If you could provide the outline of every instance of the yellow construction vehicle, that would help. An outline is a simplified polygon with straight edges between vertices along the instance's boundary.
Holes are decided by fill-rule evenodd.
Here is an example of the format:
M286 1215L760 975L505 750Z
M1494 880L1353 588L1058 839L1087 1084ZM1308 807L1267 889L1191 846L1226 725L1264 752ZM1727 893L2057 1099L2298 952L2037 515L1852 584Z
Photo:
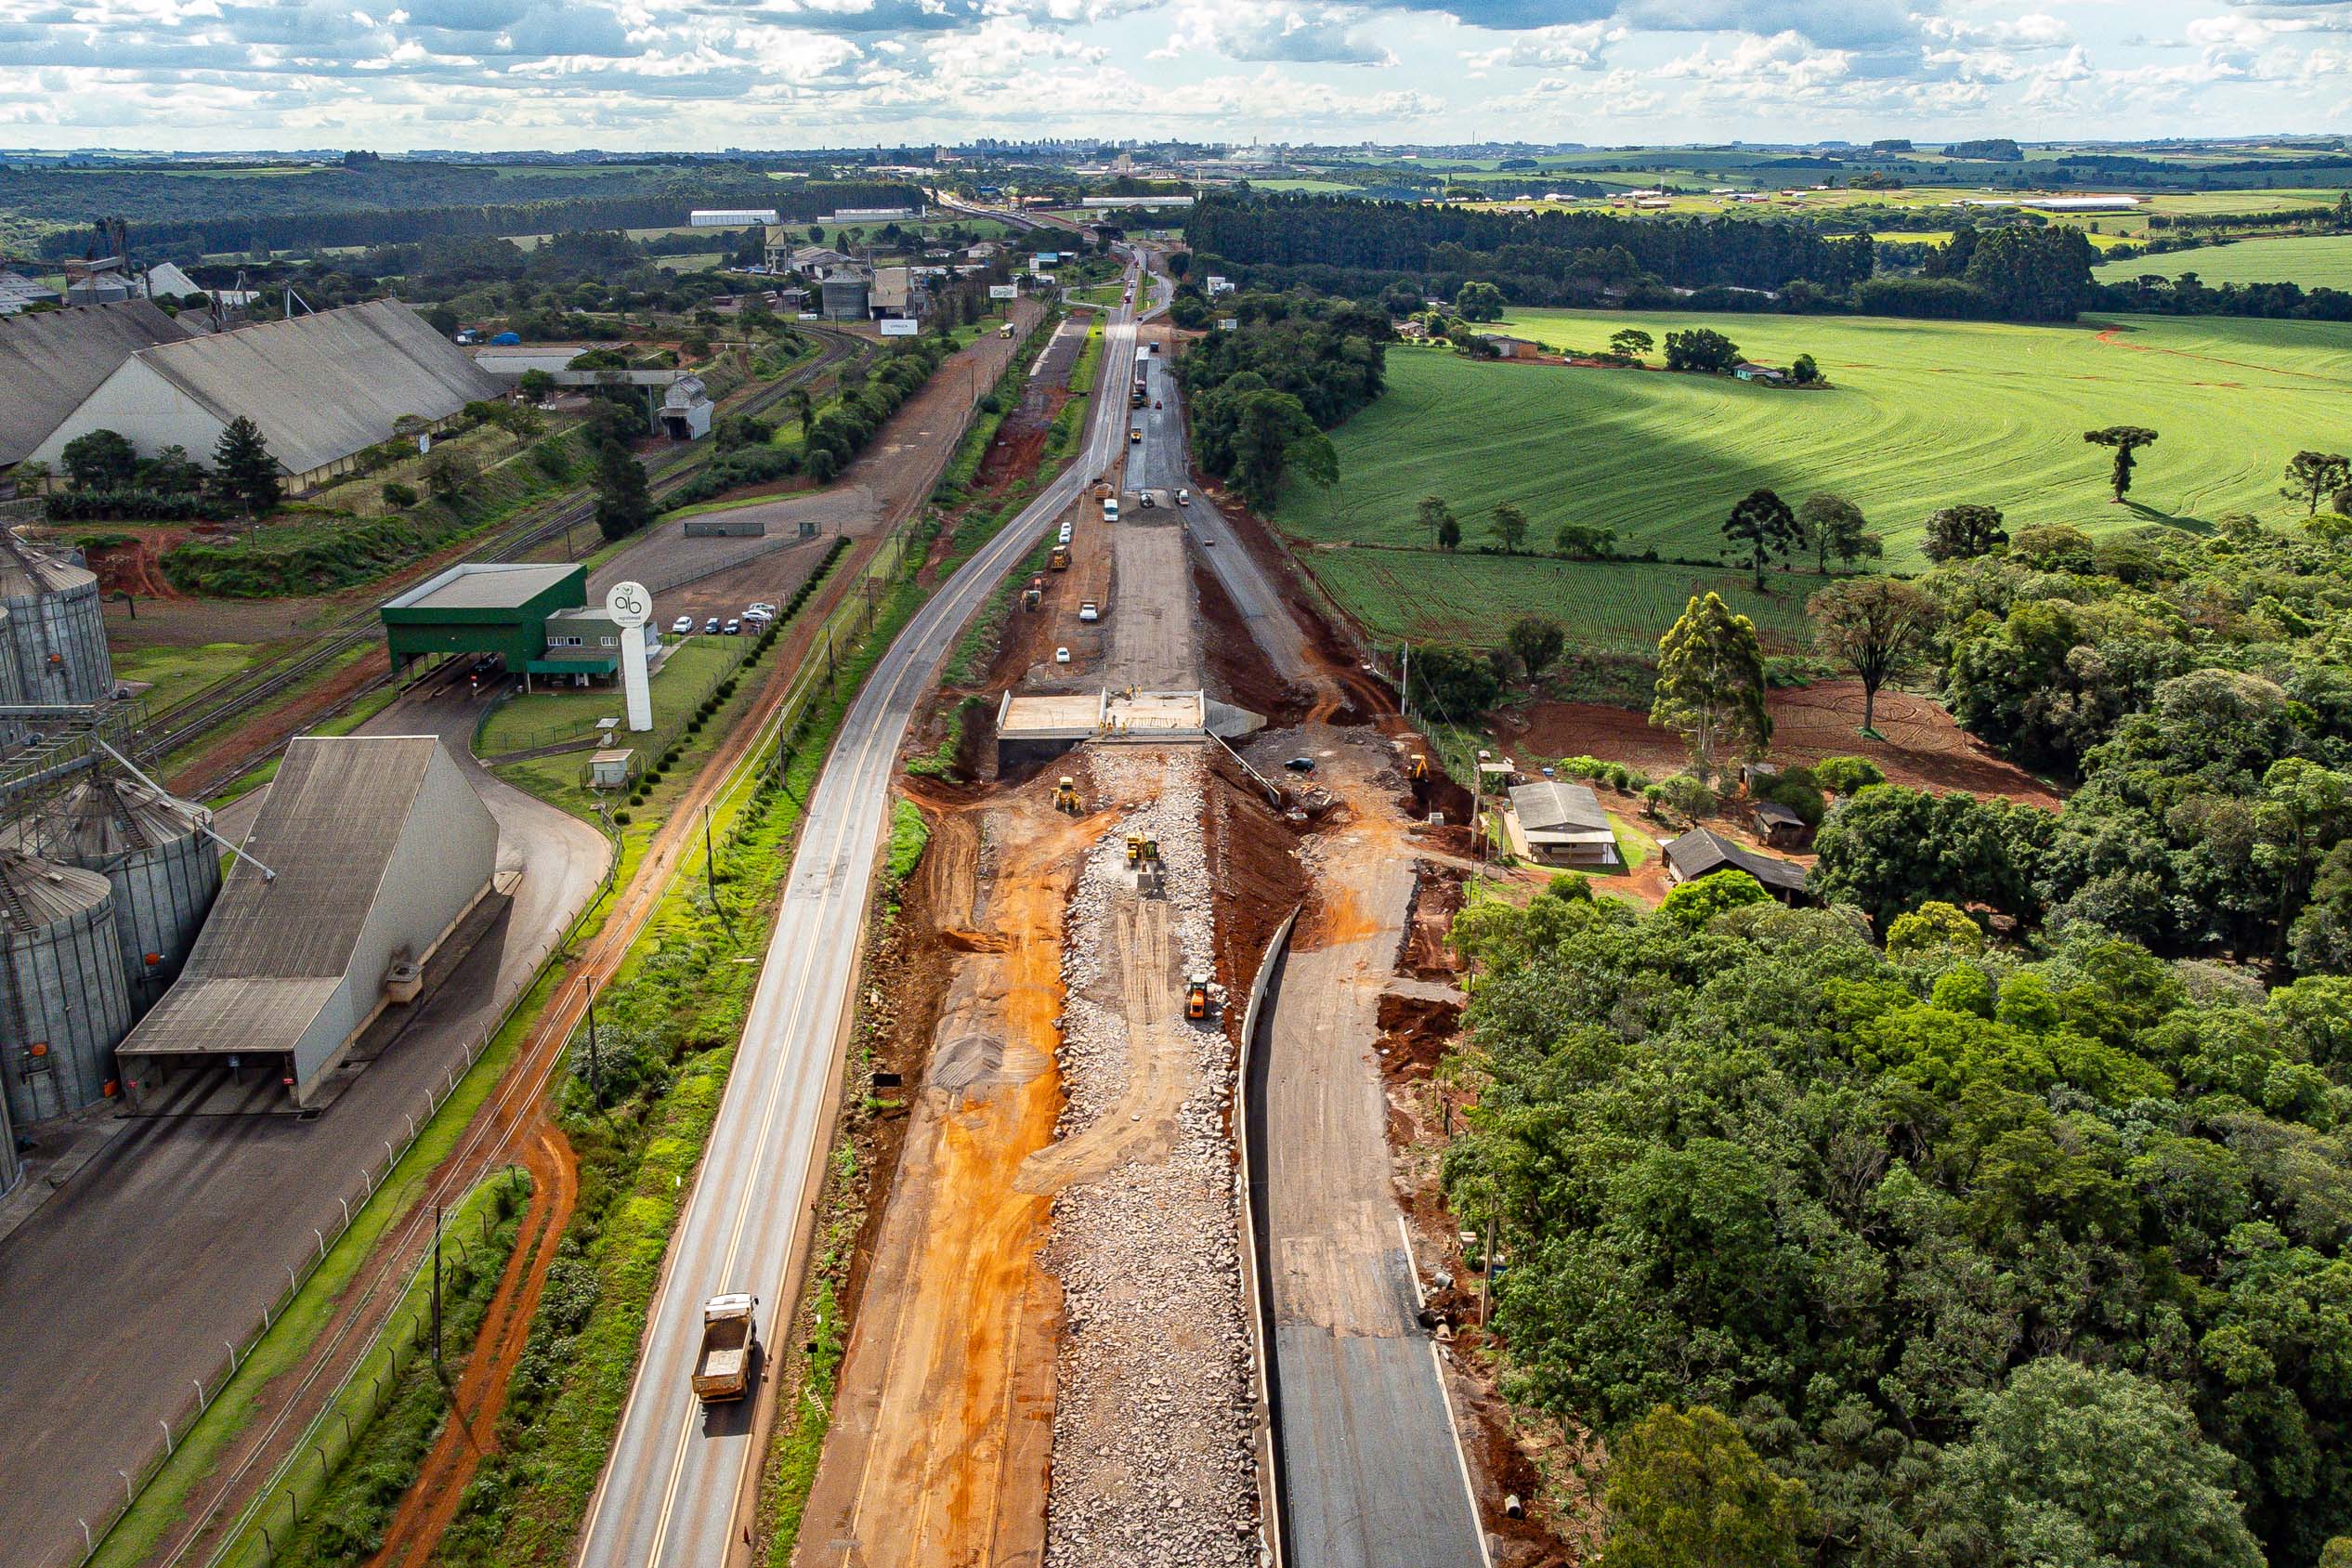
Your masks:
M1208 1016L1209 975L1206 972L1196 971L1190 975L1187 982L1185 1011L1189 1020L1202 1020Z
M1049 568L1054 571L1065 571L1068 569L1071 560L1069 548L1065 545L1056 544L1052 549L1049 561Z
M1079 809L1079 803L1074 778L1070 776L1061 776L1056 782L1053 802L1055 808L1076 814Z
M1035 611L1041 608L1042 587L1034 583L1024 592L1022 601L1025 610Z
M1142 842L1142 853L1143 860L1156 865L1160 860L1159 847L1156 838L1145 836Z
M1126 856L1128 863L1131 866L1140 866L1143 860L1143 836L1138 832L1130 832L1126 837Z
M1430 776L1429 764L1426 756L1420 753L1412 753L1409 758L1407 775L1409 780L1416 783L1426 781Z

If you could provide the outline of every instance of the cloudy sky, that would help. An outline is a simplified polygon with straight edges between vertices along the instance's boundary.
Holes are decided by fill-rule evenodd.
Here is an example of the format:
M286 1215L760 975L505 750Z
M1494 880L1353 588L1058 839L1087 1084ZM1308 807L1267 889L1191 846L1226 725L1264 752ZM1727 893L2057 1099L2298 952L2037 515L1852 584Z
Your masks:
M0 146L198 149L350 147L695 149L808 147L998 135L1348 140L1570 139L1599 143L2006 134L2029 138L2352 130L2352 0L0 0Z

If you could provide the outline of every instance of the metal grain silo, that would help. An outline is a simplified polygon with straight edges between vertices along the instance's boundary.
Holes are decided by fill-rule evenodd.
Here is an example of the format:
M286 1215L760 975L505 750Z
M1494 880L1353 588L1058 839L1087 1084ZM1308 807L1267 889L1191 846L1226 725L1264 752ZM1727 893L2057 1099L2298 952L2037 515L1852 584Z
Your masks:
M0 708L20 705L25 701L15 660L9 651L13 646L9 639L8 627L9 618L6 608L0 608ZM0 750L14 746L23 739L28 728L21 720L0 716Z
M0 847L0 1077L12 1123L20 1128L98 1103L116 1078L114 1049L134 1022L109 883L99 874Z
M130 778L102 775L77 785L38 812L24 847L46 860L98 872L110 881L134 1016L143 1015L177 974L221 886L220 849L199 830L211 821L211 812Z
M77 704L96 702L112 696L113 681L98 579L85 568L45 555L0 530L0 608L7 616L0 649L15 667L15 686L27 703Z

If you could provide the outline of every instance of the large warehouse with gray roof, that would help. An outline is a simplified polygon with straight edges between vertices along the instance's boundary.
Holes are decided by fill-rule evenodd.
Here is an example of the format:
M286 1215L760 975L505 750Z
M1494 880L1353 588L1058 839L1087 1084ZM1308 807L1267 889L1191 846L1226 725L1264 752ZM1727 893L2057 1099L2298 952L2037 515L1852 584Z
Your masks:
M410 416L434 425L458 414L468 402L498 399L506 389L405 305L388 299L162 344L130 354L42 440L32 455L57 466L66 443L89 431L110 428L126 437L143 458L175 445L204 462L228 424L241 415L252 419L295 490L307 490L350 468L364 450L393 438L397 423Z
M296 1104L307 1104L365 1028L490 891L496 862L498 826L474 787L437 736L298 738L291 742L258 816L176 984L119 1045L117 1055L134 1102L161 1092L176 1071L216 1068L228 1062L278 1071Z
M92 306L0 317L0 471L29 458L111 376L138 351L191 337L189 331L148 300L133 300L112 305Z

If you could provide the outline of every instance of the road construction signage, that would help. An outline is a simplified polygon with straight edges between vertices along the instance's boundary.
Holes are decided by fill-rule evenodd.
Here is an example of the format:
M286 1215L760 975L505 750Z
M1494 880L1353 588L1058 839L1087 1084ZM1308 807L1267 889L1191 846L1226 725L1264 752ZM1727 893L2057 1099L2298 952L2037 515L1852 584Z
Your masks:
M909 337L919 335L921 323L912 319L883 319L878 323L881 335L888 337Z

